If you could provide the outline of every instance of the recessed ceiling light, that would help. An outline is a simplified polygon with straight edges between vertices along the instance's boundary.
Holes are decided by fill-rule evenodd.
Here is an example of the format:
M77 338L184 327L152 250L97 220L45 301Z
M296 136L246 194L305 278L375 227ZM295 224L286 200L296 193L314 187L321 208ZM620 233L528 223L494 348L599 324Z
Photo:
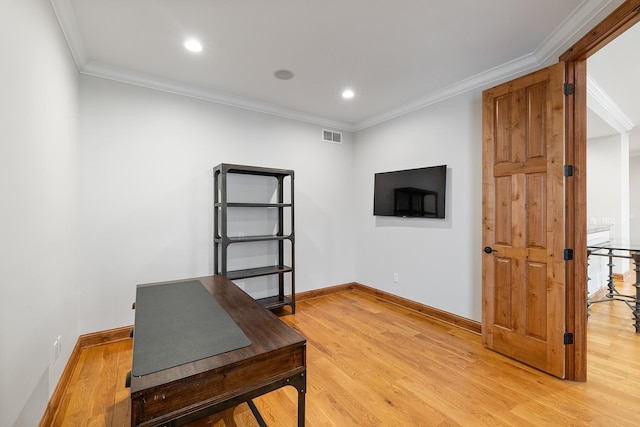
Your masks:
M281 70L277 70L274 74L275 77L281 80L288 80L293 78L294 76L293 72L289 70L285 70L283 69Z
M194 39L189 39L184 43L184 47L188 50L192 52L201 52L203 48L201 43L198 40Z
M355 95L354 91L351 89L347 89L342 92L342 97L346 99L350 99L354 97Z

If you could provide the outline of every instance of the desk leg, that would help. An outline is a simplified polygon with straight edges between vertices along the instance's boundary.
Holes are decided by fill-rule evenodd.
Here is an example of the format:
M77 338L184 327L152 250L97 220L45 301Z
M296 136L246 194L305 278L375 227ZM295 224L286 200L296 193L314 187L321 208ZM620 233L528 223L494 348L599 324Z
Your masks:
M635 295L635 304L633 312L633 317L635 329L636 333L640 333L640 252L632 252L631 256L634 262L636 277L634 286L636 290Z
M298 411L297 415L298 421L298 427L305 427L305 407L306 385L306 371L287 379L286 382L290 385L297 389L298 393Z
M305 425L305 399L306 393L304 392L298 392L298 427L304 427Z
M260 427L268 427L266 423L261 415L259 411L251 399L250 399L245 403L247 403Z

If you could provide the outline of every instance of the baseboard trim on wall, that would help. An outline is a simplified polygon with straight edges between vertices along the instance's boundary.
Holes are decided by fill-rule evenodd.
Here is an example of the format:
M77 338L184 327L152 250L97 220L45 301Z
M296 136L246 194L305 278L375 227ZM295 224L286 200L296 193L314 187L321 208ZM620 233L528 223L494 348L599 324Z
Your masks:
M102 344L124 340L130 338L130 333L132 326L124 327L82 335L78 339L65 366L62 374L56 386L41 420L38 426L43 427L52 425L55 419L69 384L74 371L79 361L82 350L86 348Z
M302 301L341 292L354 291L354 290L366 293L374 296L380 299L420 313L437 320L477 334L481 334L482 327L480 322L469 319L420 303L355 282L344 284L296 294L296 301Z
M98 332L81 335L78 340L80 344L80 349L86 348L102 344L120 341L131 338L131 331L134 326L127 326L125 327L117 328Z
M302 301L334 294L342 292L346 292L351 291L355 289L358 283L352 282L318 289L314 290L296 293L296 301Z
M631 270L627 270L623 273L614 273L613 276L614 281L617 281L624 282L632 280L632 274L635 272Z
M363 284L355 283L355 289L368 293L388 302L396 304L405 308L413 310L435 319L441 321L477 334L481 334L481 323L464 317L417 302L369 287Z
M605 285L594 292L593 294L589 295L589 299L594 301L599 300L605 297L608 292L608 286Z

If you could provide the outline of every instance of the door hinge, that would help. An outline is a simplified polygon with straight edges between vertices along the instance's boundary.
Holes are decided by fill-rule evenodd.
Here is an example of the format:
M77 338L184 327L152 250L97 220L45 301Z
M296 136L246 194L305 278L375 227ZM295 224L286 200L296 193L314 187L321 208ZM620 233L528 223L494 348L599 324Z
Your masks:
M564 165L564 176L567 177L572 177L574 174L574 166L572 165Z
M574 344L574 337L573 333L567 332L565 332L564 337L564 343L565 345Z
M563 259L566 261L573 260L574 258L574 250L572 249L567 248L565 249L564 250Z
M564 83L563 87L563 91L565 96L573 95L575 87L573 83Z

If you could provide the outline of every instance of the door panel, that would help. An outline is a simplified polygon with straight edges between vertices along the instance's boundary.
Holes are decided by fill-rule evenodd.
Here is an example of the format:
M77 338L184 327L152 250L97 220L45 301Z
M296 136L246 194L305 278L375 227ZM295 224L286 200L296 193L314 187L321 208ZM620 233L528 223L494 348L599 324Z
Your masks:
M565 268L563 254L565 241L564 188L564 96L562 90L564 79L564 62L485 91L483 95L483 246L492 248L492 252L483 254L483 344L489 348L559 377L564 377L565 357L564 339L565 323Z

